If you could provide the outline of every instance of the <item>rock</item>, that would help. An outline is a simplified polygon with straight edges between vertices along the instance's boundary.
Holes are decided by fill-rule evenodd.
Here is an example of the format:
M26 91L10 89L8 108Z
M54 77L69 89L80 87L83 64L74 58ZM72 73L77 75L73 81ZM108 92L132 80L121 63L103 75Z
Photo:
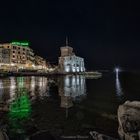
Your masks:
M126 101L124 104L119 106L118 111L118 117L119 125L118 132L120 136L121 139L124 140L138 140L140 137L139 138L140 124L140 103L139 101L135 101L131 102L130 101Z
M95 131L90 131L90 137L91 135L92 139L97 140L118 140L116 139L111 137L103 134L101 134Z

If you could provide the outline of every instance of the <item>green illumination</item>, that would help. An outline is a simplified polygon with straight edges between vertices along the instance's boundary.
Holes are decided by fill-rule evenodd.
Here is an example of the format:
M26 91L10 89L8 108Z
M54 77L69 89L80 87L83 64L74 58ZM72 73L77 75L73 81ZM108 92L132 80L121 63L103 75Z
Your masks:
M20 45L20 42L13 42L10 44L15 45Z
M17 82L19 90L20 89L24 87L24 77L17 77Z
M23 46L29 46L29 43L27 42L26 42L19 43Z
M17 98L14 102L10 104L9 111L10 118L17 120L17 119L20 120L18 119L23 119L24 117L24 119L28 118L31 112L31 104L28 96L26 95L22 95L22 96Z
M25 131L23 125L25 120L26 121L29 117L30 119L31 109L31 105L29 97L26 93L28 93L24 90L22 89L19 91L25 91L21 93L18 93L21 95L15 99L16 100L12 102L9 107L9 117L10 131L11 135L13 135L17 136L17 134L21 135L23 137L25 135Z
M27 118L29 115L31 111L31 106L30 101L28 96L28 92L26 88L24 86L24 81L25 83L24 79L25 81L24 77L17 77L17 85L18 87L17 92L17 96L15 100L15 101L10 104L10 112L9 112L11 117L17 119Z
M26 89L24 85L25 81L24 77L17 77L17 88L18 86L16 94L17 95L14 101L11 102L9 106L9 114L8 112L9 122L10 130L9 132L12 137L17 137L17 139L25 139L26 137L26 132L24 128L24 123L30 118L31 112L31 102L28 94L29 94L28 90Z
M29 45L29 43L27 42L13 42L10 44L18 46L28 47Z

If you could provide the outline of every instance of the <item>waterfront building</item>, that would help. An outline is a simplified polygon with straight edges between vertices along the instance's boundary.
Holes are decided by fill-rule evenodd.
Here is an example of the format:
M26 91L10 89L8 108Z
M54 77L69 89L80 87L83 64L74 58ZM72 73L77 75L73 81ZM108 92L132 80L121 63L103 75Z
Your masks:
M46 69L47 65L46 62L46 60L40 56L36 55L35 56L35 66L39 68L37 69Z
M83 72L85 71L84 58L78 56L77 57L73 51L73 48L68 45L68 42L66 38L66 46L60 48L61 52L61 56L59 58L59 67L58 65L59 69L58 67L59 72L63 73L70 72Z
M6 64L9 64L10 62L10 49L2 49L2 62Z
M13 42L9 43L6 43L0 44L0 47L3 52L7 52L7 54L9 49L9 61L8 63L12 64L16 63L17 64L25 64L29 61L31 61L33 64L34 59L34 55L33 50L29 47L29 43L27 42ZM2 61L3 59L2 63L6 63L4 62L5 60L6 59L2 57ZM8 54L7 55L8 57Z
M13 70L14 67L16 70L21 69L32 69L34 65L34 54L33 50L29 47L29 43L27 42L12 42L10 43L1 43L0 46L0 63L1 69L6 69L10 71Z

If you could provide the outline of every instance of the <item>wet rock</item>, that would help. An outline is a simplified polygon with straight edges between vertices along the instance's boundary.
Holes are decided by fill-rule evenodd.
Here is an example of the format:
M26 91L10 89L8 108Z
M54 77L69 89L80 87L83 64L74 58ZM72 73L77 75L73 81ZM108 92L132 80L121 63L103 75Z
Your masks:
M122 105L119 106L118 111L118 115L119 127L118 132L120 136L121 139L124 140L139 140L140 138L140 133L139 135L140 129L140 102L138 101L134 101L132 102L128 101L126 102Z
M92 139L97 140L118 140L116 139L111 137L103 134L101 134L95 131L91 131L90 133L90 137L91 135Z

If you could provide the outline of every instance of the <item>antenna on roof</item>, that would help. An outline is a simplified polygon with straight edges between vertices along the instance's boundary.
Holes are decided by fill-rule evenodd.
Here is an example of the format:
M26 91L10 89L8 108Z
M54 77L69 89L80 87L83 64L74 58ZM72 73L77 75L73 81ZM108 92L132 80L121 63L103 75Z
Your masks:
M66 35L66 46L68 46L68 37Z

